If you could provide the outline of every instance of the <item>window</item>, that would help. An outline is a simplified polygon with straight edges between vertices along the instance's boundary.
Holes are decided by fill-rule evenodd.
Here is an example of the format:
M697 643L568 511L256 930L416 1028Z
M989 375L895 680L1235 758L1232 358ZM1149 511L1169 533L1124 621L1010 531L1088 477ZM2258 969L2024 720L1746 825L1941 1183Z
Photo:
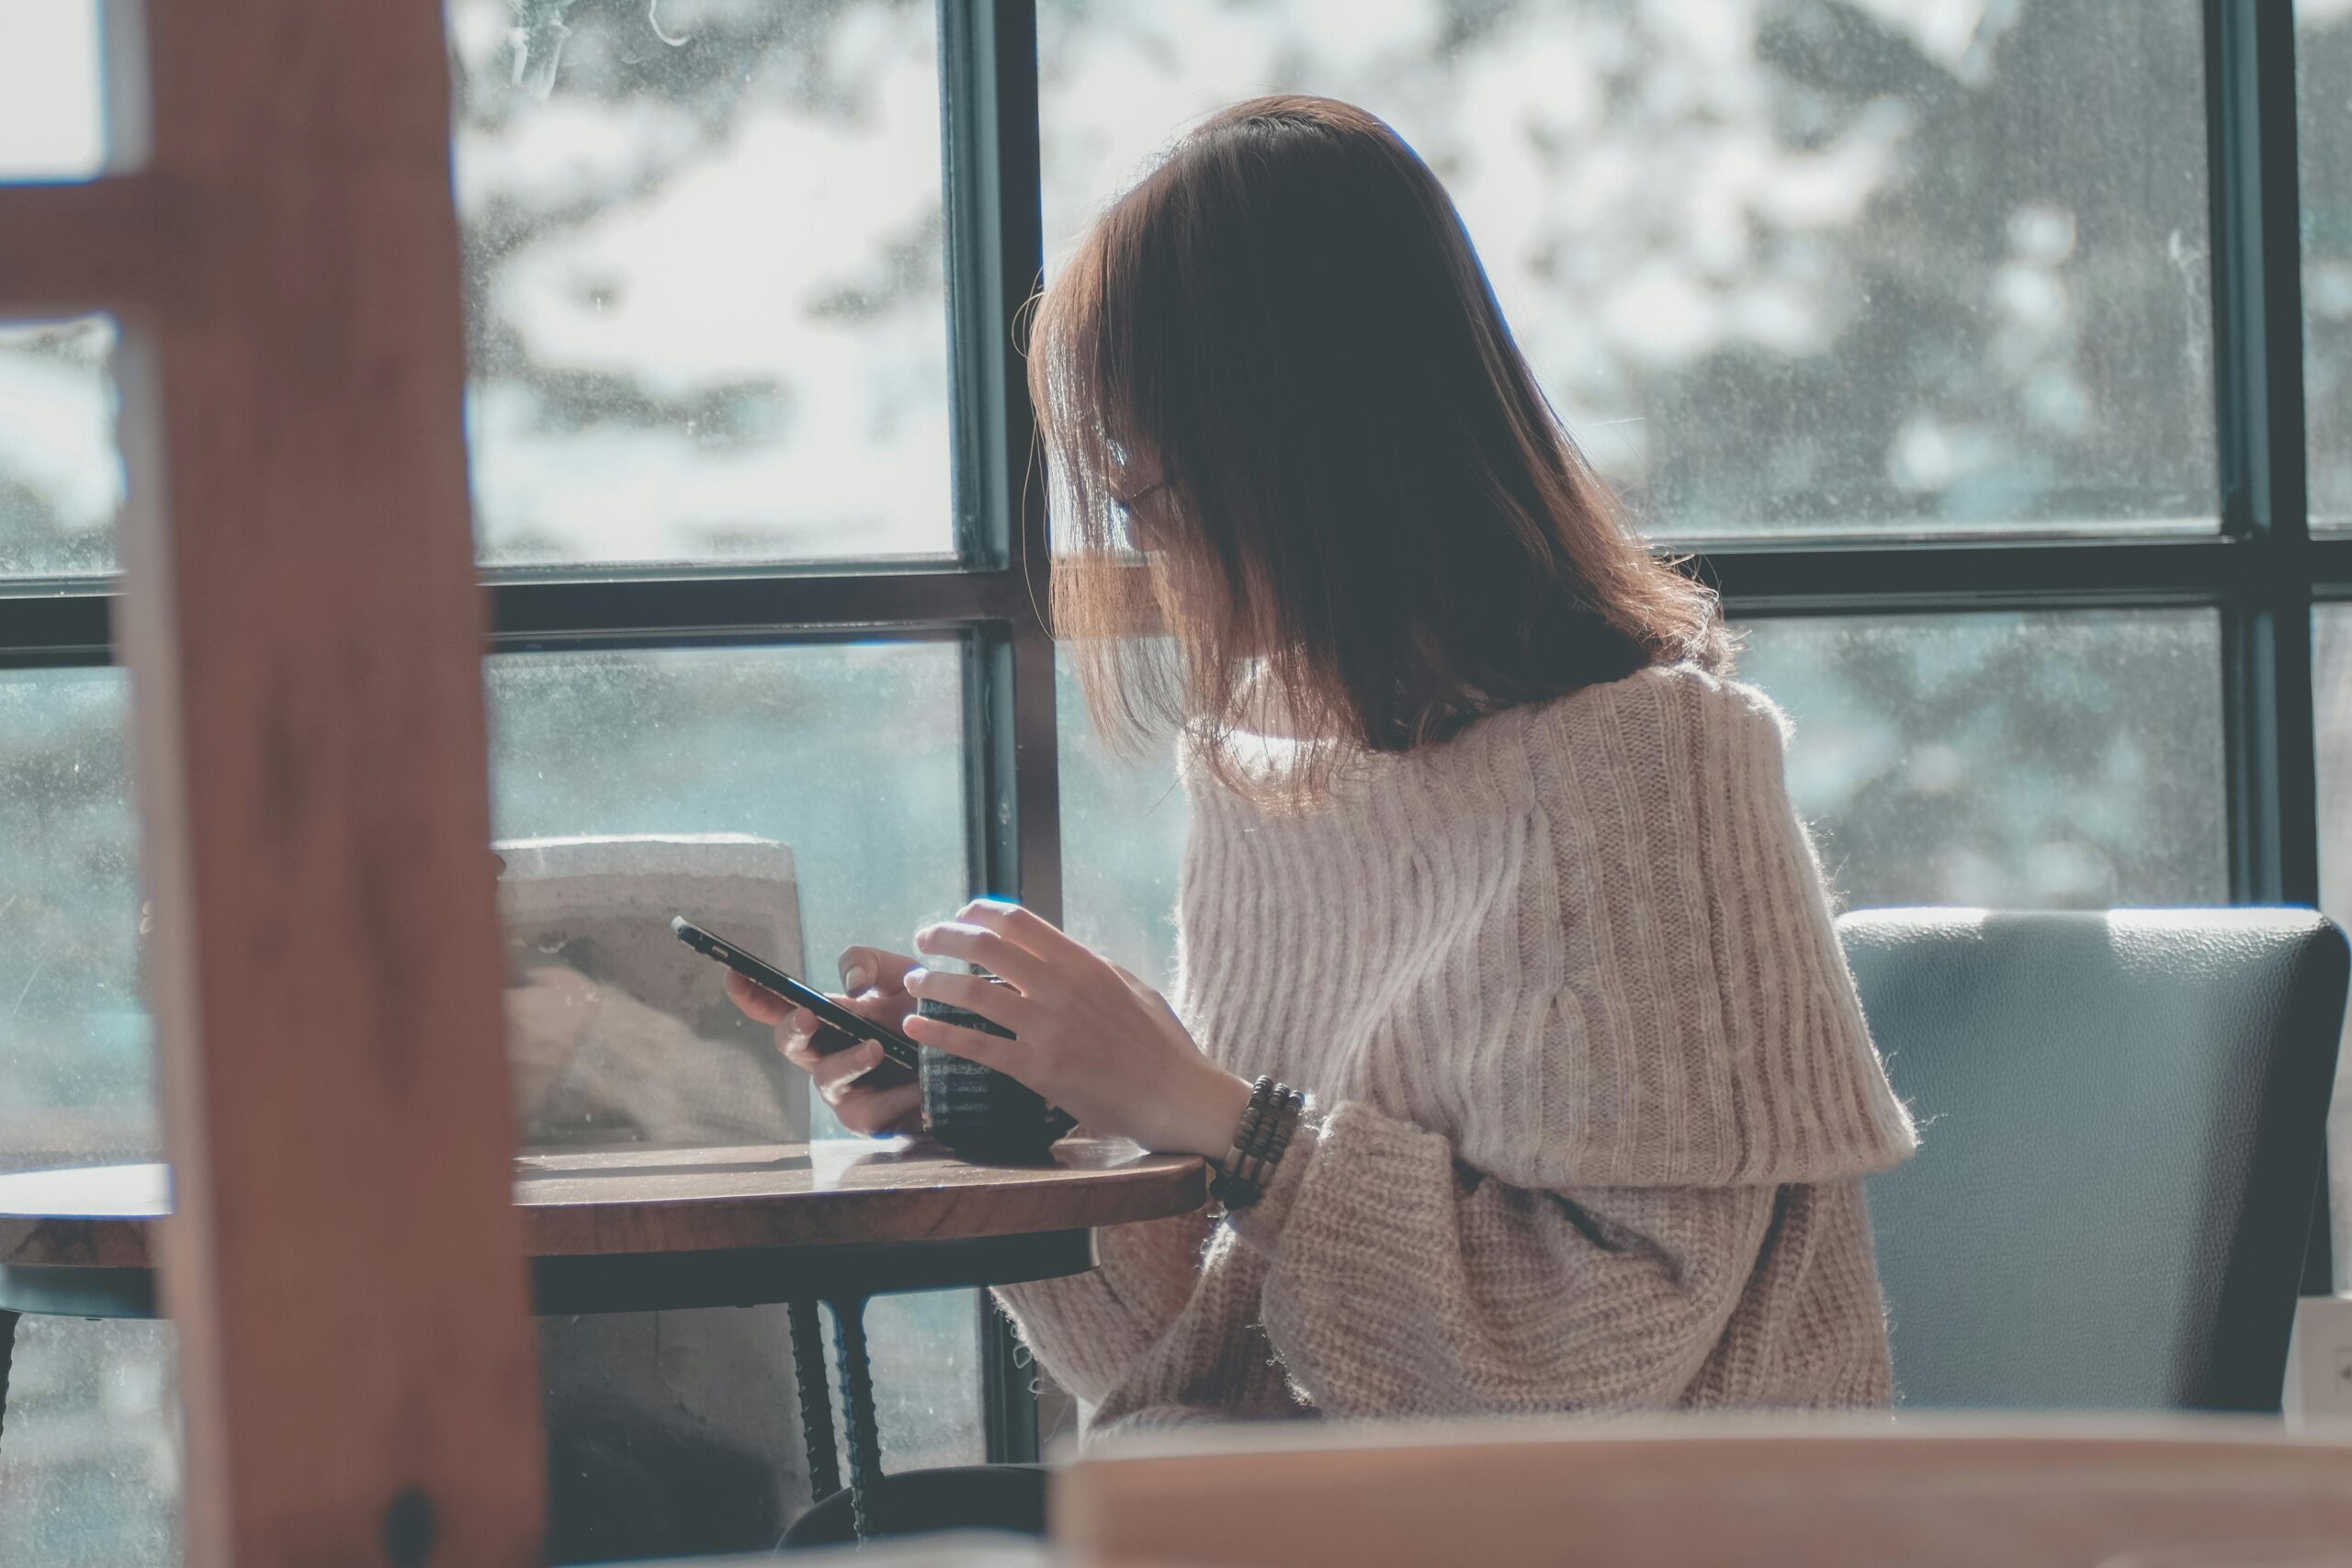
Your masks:
M1140 7L1042 0L1038 14L1044 213L1049 259L1174 130L1225 103L1272 91L1309 91L1363 103L1395 124L1453 192L1514 330L1553 400L1595 461L1676 538L1781 534L2211 531L2215 493L2199 17L2195 5L1848 6L1664 6L1375 4L1337 11L1314 0L1178 0Z
M2323 605L2315 615L2315 691L2318 695L2318 764L2321 898L2324 908L2339 922L2352 930L2352 604ZM2333 1177L2332 1207L2339 1217L2352 1213L2352 1083L2339 1074L2335 1111L2331 1118L2330 1168ZM2337 1251L2335 1287L2340 1291L2352 1283L2346 1247ZM2352 1051L2352 1021L2347 1021L2347 1049Z
M2301 158L2306 403L2311 434L2311 512L2314 528L2339 529L2352 526L2352 418L2346 415L2346 400L2352 395L2352 6L2342 0L2296 0L2299 134Z
M113 528L124 495L123 466L115 434L117 393L110 367L117 335L110 320L94 317L52 323L0 323L0 578L79 578L111 572L116 567Z
M474 366L469 404L481 558L491 585L496 820L503 834L746 829L794 846L812 964L853 940L895 940L975 890L1019 895L1164 981L1186 810L1166 758L1107 758L1038 623L1022 561L1045 541L1012 321L1032 278L1155 145L1222 101L1287 86L1353 96L1395 120L1455 190L1515 327L1571 428L1664 540L1697 547L1747 637L1742 668L1792 714L1792 788L1845 900L2075 905L2315 899L2352 914L2352 434L2341 412L2352 360L2352 5L2143 4L1527 0L1177 0L1127 6L1069 0L447 1L458 93L452 135ZM92 318L0 325L0 1166L118 1157L154 1147L119 679L108 668L119 464L112 323ZM172 1534L169 1382L156 1330L72 1324L28 1330L2 1475L37 1506L0 1511L0 1559L38 1568L156 1559ZM873 1321L886 1442L899 1463L1025 1455L1035 1447L1029 1371L968 1293L897 1301ZM86 180L107 164L94 4L69 0L17 20L0 66L0 180ZM2256 110L2300 89L2300 160ZM2301 239L2301 301L2261 262ZM2352 1213L2352 1136L2338 1118L2339 1213Z
M448 0L457 74L455 150L473 366L469 419L481 558L492 566L945 558L952 549L947 327L936 22L931 6L897 0L784 0L765 6L599 3L516 8L503 0Z
M12 8L7 19L9 49L0 54L0 181L83 180L101 172L107 157L99 0L46 0L42 5Z

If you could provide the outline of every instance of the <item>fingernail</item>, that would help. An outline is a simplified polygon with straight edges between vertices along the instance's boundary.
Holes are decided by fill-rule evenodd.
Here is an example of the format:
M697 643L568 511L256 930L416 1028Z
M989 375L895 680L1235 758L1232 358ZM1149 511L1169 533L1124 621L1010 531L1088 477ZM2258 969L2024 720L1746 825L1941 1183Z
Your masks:
M853 964L843 974L842 977L845 989L853 993L862 990L868 985L870 978L869 971L863 964Z
M904 983L906 989L910 992L917 992L929 976L930 971L923 967L916 967L908 971Z

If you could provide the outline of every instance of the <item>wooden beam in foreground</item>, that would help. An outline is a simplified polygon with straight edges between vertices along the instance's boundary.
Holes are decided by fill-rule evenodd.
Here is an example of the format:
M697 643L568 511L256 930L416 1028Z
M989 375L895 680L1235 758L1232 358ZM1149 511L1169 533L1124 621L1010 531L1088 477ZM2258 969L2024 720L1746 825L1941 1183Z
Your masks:
M125 340L125 429L133 481L122 640L131 666L147 879L156 920L153 982L177 1213L164 1239L165 1301L178 1325L188 1449L188 1555L195 1565L537 1562L544 1495L536 1363L512 1174L479 662L486 619L471 561L461 409L464 367L441 7L432 0L157 0L146 7L153 155L147 174L69 191L5 193L0 218L46 210L56 252L44 272L40 236L0 243L0 290L104 308L112 290L145 291L151 308ZM156 221L155 190L171 192L172 276L197 280L186 289L148 287L137 264L105 259ZM102 288L62 288L81 263Z

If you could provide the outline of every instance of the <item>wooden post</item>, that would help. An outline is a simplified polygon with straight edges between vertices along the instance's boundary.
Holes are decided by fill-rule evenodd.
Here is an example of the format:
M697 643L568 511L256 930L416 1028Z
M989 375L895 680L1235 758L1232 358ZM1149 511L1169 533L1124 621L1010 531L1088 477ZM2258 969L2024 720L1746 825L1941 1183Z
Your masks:
M126 321L126 441L133 476L122 635L132 676L146 874L156 921L153 985L177 1211L164 1239L165 1300L180 1328L188 1454L188 1550L195 1565L537 1562L544 1495L533 1336L512 1173L480 669L485 619L471 558L461 414L463 349L448 143L449 90L438 0L148 0L144 94L133 70L114 85L144 97L148 168L71 190L0 190L0 312L51 303L116 309Z

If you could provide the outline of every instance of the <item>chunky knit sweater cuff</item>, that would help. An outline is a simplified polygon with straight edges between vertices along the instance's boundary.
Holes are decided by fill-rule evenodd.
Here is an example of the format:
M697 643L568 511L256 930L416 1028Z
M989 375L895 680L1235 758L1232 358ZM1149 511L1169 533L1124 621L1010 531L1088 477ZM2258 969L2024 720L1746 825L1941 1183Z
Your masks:
M1260 1201L1245 1209L1228 1212L1227 1220L1238 1237L1270 1258L1275 1257L1281 1237L1313 1165L1320 1156L1325 1136L1326 1121L1310 1100L1289 1145Z

